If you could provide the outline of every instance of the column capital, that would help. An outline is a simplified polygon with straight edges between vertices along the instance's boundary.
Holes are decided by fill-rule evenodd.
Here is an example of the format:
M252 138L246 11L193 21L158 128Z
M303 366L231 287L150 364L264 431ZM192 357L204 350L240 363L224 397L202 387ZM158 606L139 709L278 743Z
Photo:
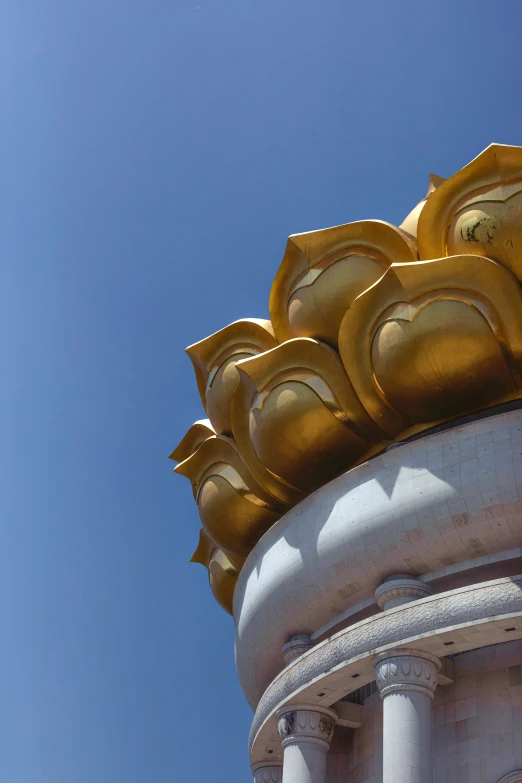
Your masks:
M373 660L375 668L377 686L383 699L389 694L407 691L416 691L424 694L433 699L437 683L437 674L441 666L440 660L435 656L427 652L407 648L405 649L392 649L378 654Z
M377 588L374 595L377 604L381 610L385 610L426 597L433 594L433 589L427 584L416 578L407 575L397 574L390 577Z
M289 641L283 646L281 652L286 665L290 664L291 662L299 657L314 646L314 644L308 634L297 634L290 637Z
M254 783L282 783L283 767L283 762L262 761L252 766L252 771L254 779Z
M292 705L278 709L278 731L282 741L283 748L293 744L307 743L318 744L326 751L328 750L333 734L337 718L337 714L329 708L312 705Z

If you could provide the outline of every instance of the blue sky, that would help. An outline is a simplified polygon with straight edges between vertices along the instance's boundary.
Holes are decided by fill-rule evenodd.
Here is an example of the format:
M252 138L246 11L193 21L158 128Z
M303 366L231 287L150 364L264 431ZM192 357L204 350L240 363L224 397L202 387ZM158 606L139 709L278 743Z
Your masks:
M269 288L289 234L370 217L399 222L425 193L429 170L447 177L492 142L522 144L522 66L520 50L522 7L517 0L409 2L329 0L109 0L7 0L2 9L2 54L1 318L0 621L0 783L166 783L170 781L249 781L246 742L252 716L235 677L232 621L212 600L203 568L188 562L196 544L199 525L188 482L172 475L167 455L202 412L185 346L242 316L266 317Z

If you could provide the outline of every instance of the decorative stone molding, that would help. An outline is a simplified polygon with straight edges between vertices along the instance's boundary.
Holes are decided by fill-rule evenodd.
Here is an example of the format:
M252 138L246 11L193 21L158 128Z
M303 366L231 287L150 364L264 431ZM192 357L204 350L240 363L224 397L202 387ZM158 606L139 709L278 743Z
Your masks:
M428 585L422 581L406 575L399 574L393 576L388 579L377 588L375 592L375 601L381 610L385 610L426 597L433 594L433 589Z
M315 645L309 654L291 664L276 676L263 695L256 710L249 737L249 748L251 752L256 738L270 716L275 714L278 706L296 697L309 683L323 679L324 685L328 685L328 672L339 674L342 668L350 661L372 655L374 650L388 646L393 648L407 640L429 637L442 634L447 629L466 628L471 623L484 629L482 645L504 641L502 625L497 632L496 625L501 617L517 617L522 615L522 576L503 578L434 595L419 603L415 602L399 607L395 612L375 615L362 621ZM478 639L474 633L473 647L477 647ZM453 648L442 648L449 651Z
M266 761L255 765L252 767L252 771L254 779L254 783L282 783L283 767L282 762L270 762Z
M318 707L312 708L308 705L298 705L284 708L278 712L278 731L282 741L283 749L292 744L305 743L318 744L327 751L331 741L337 717L336 713L328 708Z
M309 635L305 634L293 635L288 642L282 647L282 655L286 665L289 664L314 646L314 644L311 640Z
M440 660L435 656L423 651L404 649L391 650L378 654L373 660L376 672L376 680L382 700L391 693L410 691L416 691L428 696L433 699L437 683L437 674L441 666Z
M502 777L497 783L522 783L522 770L516 770Z

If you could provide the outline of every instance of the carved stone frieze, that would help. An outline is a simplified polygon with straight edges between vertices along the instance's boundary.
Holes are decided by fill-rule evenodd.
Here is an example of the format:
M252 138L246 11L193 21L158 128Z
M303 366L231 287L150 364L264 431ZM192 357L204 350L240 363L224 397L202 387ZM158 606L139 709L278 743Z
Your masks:
M286 665L289 664L313 647L313 643L311 640L309 635L305 634L300 634L291 637L289 641L282 647L282 655Z
M268 762L262 762L254 766L252 769L254 779L254 783L282 783L283 767L282 763Z
M328 750L333 734L337 717L335 712L326 708L311 708L299 705L294 707L284 708L278 715L278 731L282 741L283 749L289 745L303 742L319 744L326 750Z
M440 659L428 653L405 649L406 650L392 650L379 654L374 660L376 675L376 681L382 699L393 693L408 691L414 691L422 693L433 699L437 683L437 674L441 666Z
M412 601L427 597L433 593L433 589L425 583L417 579L410 577L401 575L397 575L387 580L376 589L375 594L375 600L377 604L383 611Z

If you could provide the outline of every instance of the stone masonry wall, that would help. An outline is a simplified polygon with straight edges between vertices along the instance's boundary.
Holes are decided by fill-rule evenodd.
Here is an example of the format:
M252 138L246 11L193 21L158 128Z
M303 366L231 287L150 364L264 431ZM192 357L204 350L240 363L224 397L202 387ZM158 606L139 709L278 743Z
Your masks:
M434 705L434 740L433 745L434 783L497 783L504 775L522 767L522 679L521 664L522 642L515 642L478 650L455 658L455 684L437 688Z

